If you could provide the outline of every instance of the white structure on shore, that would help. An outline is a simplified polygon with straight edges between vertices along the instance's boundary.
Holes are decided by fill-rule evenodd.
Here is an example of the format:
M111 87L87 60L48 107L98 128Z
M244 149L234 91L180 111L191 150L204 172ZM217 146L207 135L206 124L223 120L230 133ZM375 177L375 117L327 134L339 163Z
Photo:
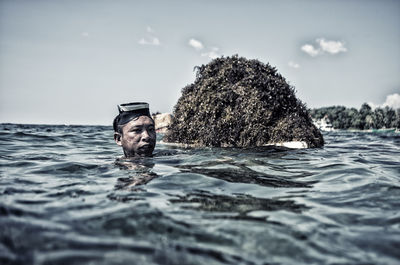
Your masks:
M157 133L166 133L167 129L168 131L168 126L171 124L172 120L172 115L169 113L163 113L159 114L153 115L153 118L155 122L155 128Z
M321 119L317 120L318 119L313 119L313 122L314 124L319 130L324 131L333 131L335 130L330 122L329 118L326 116Z

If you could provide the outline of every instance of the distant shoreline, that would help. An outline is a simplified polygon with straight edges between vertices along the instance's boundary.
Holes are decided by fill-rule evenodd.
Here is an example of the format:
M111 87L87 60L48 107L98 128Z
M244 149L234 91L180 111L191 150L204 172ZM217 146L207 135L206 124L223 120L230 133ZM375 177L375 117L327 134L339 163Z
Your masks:
M360 130L364 131L373 130L400 130L400 108L396 109L386 107L373 109L365 102L358 111L356 108L349 108L342 106L334 106L310 109L310 115L317 127L328 130Z

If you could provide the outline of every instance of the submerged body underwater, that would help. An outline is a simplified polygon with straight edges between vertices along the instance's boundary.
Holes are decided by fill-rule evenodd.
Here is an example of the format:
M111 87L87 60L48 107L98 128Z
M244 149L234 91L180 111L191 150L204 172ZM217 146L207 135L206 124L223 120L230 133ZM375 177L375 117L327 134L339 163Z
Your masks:
M65 126L0 124L0 226L0 264L272 264L399 264L400 257L400 133L371 133L336 131L324 133L325 144L323 148L292 150L274 147L246 149L226 148L185 148L163 145L159 134L154 157L131 161L120 158L123 152L113 141L112 128L108 126Z

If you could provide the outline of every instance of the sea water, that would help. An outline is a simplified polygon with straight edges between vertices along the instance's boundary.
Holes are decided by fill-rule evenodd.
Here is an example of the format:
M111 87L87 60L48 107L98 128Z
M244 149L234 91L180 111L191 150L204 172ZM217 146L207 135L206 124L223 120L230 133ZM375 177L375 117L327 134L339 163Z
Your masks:
M68 126L0 124L0 264L400 264L400 134L392 133L332 132L324 133L326 145L322 148L292 150L272 147L248 149L222 148L180 148L163 145L159 134L154 157L136 160L121 160L122 151L113 141L112 126Z

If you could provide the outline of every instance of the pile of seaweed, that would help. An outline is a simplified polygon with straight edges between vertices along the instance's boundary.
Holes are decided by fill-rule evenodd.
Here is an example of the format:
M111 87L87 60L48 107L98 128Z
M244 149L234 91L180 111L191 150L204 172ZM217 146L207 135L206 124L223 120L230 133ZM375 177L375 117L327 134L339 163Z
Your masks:
M313 124L306 107L295 95L295 91L277 71L274 67L256 60L251 60L236 56L216 58L206 65L197 67L195 83L188 85L182 89L182 94L174 108L173 120L163 140L167 142L179 143L200 146L229 147L253 147L292 141L305 141L309 147L321 147L324 142L321 133Z

